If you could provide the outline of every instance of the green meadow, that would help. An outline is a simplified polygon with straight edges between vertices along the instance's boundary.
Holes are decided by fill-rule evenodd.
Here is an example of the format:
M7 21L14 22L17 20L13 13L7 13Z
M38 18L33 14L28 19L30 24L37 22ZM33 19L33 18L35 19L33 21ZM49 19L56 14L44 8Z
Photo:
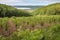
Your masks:
M0 4L0 40L60 40L60 3L54 3L56 4L52 4L42 7L36 9L31 12L25 11L27 10L22 10L14 8L14 7L2 4Z

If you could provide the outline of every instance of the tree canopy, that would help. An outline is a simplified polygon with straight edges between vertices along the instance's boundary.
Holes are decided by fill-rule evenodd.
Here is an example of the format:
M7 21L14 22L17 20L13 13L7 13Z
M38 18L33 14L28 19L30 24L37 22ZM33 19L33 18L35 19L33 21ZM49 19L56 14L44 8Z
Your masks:
M14 8L14 7L3 4L0 4L0 17L10 17L14 16L18 17L25 16L30 16L32 15L28 12L27 11Z

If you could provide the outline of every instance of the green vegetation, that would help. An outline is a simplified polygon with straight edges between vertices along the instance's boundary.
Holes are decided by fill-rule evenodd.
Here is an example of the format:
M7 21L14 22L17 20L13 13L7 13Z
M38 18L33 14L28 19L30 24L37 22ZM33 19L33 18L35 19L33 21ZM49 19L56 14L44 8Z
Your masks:
M1 25L1 27L5 28L5 31L8 31L9 29L7 28L12 27L10 26L12 24L13 25L12 23L14 23L15 26L13 26L17 28L17 32L15 32L16 31L10 30L10 32L13 31L13 33L10 34L10 35L6 35L3 33L0 34L2 38L0 38L1 40L7 40L10 39L10 40L37 40L38 39L38 40L54 40L54 39L57 40L57 39L60 40L59 36L60 37L59 35L60 35L60 32L59 29L60 29L60 16L59 15L53 15L54 16L50 15L50 16L35 16L35 17L12 17L12 18L0 18L0 25ZM13 22L9 25L9 20L11 20ZM8 23L8 27L7 26L5 26ZM14 29L14 28L11 28L11 29ZM9 19L9 20L6 19ZM6 32L9 33L9 32ZM8 22L7 22L8 21ZM7 29L7 30L6 30ZM1 30L0 30L1 31ZM2 34L2 35L1 35ZM4 37L3 37L4 36Z
M14 16L17 17L26 16L30 16L32 15L28 12L23 10L19 10L11 6L6 5L2 4L0 4L0 17L10 17Z
M34 11L33 10L33 15L60 15L60 3L56 3L54 4L53 4L46 6L39 8Z
M43 37L41 30L36 29L32 31L28 30L23 31L19 30L19 32L13 34L8 37L2 37L1 35L0 40L38 40L36 39L41 40Z
M56 4L49 5L38 9L33 12L33 14L30 14L29 12L21 10L19 10L13 7L4 5L2 4L0 4L0 40L60 40L60 3L56 3ZM31 16L32 15L34 16ZM28 17L27 18L27 16L28 16ZM2 17L3 17L3 18L2 19ZM9 19L9 17L10 17L10 18Z
M45 36L45 40L60 40L60 30L59 32L60 28L60 24L57 24L51 27L46 31L44 32L46 33Z

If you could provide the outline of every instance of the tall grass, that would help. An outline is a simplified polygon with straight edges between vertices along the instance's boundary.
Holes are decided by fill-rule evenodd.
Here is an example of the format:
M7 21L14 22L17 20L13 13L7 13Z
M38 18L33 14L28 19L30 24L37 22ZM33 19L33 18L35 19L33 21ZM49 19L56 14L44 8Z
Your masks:
M59 36L60 34L59 34L60 32L59 29L60 29L60 25L59 24L60 24L60 16L59 15L53 15L53 16L51 15L50 16L45 15L44 17L42 14L41 16L34 16L34 17L11 17L11 18L6 18L6 17L5 18L0 18L0 28L2 28L2 29L0 29L0 38L1 40L60 40L60 36ZM11 30L8 32L8 28L12 26L9 25L9 19L11 22L12 25L14 25L14 28L11 28ZM12 29L14 29L16 27L17 31L14 31ZM3 31L1 31L3 29ZM7 33L8 35L6 35ZM4 33L3 32L4 31ZM5 30L5 31L4 30ZM2 32L2 33L1 32ZM11 32L11 33L10 33Z
M39 8L32 12L33 15L60 15L60 3L54 3L56 4L52 4Z

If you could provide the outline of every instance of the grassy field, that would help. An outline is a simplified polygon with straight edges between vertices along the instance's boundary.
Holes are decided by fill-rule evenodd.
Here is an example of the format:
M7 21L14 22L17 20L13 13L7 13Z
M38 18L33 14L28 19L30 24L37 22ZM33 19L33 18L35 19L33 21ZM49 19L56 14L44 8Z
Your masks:
M28 40L29 39L29 40L37 40L38 39L38 40L43 40L44 39L44 40L55 40L56 39L57 40L57 38L60 39L59 35L60 35L59 33L60 33L59 29L60 29L60 16L59 15L50 15L50 16L45 15L44 17L42 14L41 16L35 16L35 17L33 16L33 17L11 17L11 18L5 17L5 18L0 18L0 35L1 35L1 37L0 38L1 40L9 40L10 39L10 40ZM2 31L2 30L4 30ZM56 34L56 33L58 33ZM51 34L52 33L52 34ZM4 36L4 37L3 36ZM58 37L57 36L58 36ZM1 37L2 37L2 38Z
M37 11L35 10L32 11L32 10L25 11L25 10L19 10L13 7L7 6L7 5L2 5L2 4L0 4L1 6L0 7L1 10L0 10L0 40L60 40L60 10L58 8L60 8L59 6L60 4L56 4L56 5L59 5L57 7L53 8L55 6L55 4L53 4L53 7L52 7L53 9L50 10L50 8L52 5L46 6L46 9L47 9L47 6L49 10L48 10L48 13L45 11L45 7L42 7L41 9L39 8L39 9L37 9ZM57 11L56 10L53 10L53 9L57 8ZM41 11L41 10L43 10ZM52 11L51 11L52 10ZM29 12L28 11L29 11ZM51 13L51 14L50 14ZM42 15L41 15L42 14ZM59 14L59 15L58 15Z

